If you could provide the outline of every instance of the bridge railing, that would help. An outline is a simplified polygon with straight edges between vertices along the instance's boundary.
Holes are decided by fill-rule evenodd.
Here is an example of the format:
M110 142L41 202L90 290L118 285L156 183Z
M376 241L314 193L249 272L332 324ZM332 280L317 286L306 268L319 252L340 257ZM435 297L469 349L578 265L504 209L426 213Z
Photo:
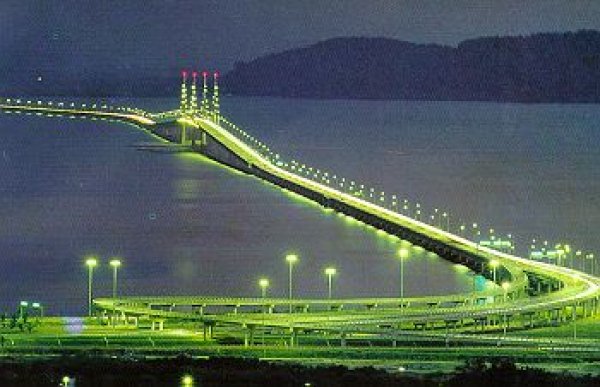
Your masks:
M117 105L106 102L62 101L50 100L31 98L0 98L0 105L7 107L21 107L33 110L60 111L94 111L112 113L137 115L147 118L151 118L152 114L142 109L127 106Z
M482 234L482 228L476 222L468 223L452 217L450 212L437 208L427 210L417 201L384 191L336 174L293 160L286 160L263 143L229 120L225 117L220 116L218 123L222 127L273 164L286 171L352 196L420 222L425 223L440 230L445 231L478 244L483 247L503 253L513 255L515 254L515 241L512 234L501 235L492 228ZM585 256L595 258L592 253ZM550 262L559 265L560 261ZM593 268L591 274L595 274ZM530 254L528 257L533 260Z
M463 224L456 226L451 220L449 212L435 208L427 214L424 208L420 203L396 194L390 194L386 192L348 178L293 160L286 160L262 142L229 120L225 117L220 117L219 125L269 161L274 165L287 171L320 184L356 197L373 204L410 218L430 225L444 231L451 232L459 236L478 242L478 238L471 237ZM511 235L509 245L503 243L501 247L487 246L500 251L509 253L514 251L514 245ZM494 235L490 239L495 240ZM453 230L453 226L457 227Z

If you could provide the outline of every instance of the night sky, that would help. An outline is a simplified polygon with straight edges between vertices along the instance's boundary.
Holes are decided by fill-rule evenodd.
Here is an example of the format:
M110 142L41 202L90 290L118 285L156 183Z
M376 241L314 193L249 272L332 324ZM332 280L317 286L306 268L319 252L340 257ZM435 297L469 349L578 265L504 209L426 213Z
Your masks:
M229 69L237 60L248 60L267 53L308 44L336 36L383 36L421 43L430 42L453 45L465 39L486 35L508 35L584 29L600 29L600 2L593 0L566 1L562 0L460 0L452 1L418 0L411 1L389 0L370 1L362 0L293 1L283 0L108 1L4 0L0 4L0 81L7 81L7 74L61 73L129 71L133 69L150 73L202 63L203 67Z

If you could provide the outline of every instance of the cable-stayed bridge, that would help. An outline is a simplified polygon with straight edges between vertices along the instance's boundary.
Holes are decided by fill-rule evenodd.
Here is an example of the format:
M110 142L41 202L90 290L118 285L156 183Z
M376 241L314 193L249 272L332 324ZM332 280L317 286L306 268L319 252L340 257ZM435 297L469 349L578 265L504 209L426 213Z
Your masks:
M123 320L147 318L161 325L166 321L198 321L211 331L218 325L241 326L252 336L256 327L265 326L290 329L290 333L319 330L353 332L414 328L442 325L470 324L486 326L494 323L508 325L511 320L520 321L524 327L550 321L556 323L597 313L600 294L600 279L578 270L515 256L509 251L500 251L482 245L439 224L428 224L420 218L418 211L410 217L396 196L374 191L349 179L325 172L296 161L286 161L262 142L248 134L220 113L219 74L182 72L180 109L164 112L152 113L133 107L13 98L0 99L0 109L7 112L107 119L132 123L181 147L201 153L217 161L312 200L327 208L383 231L398 240L400 269L409 254L408 246L417 245L485 277L496 285L483 292L432 297L412 298L404 297L402 286L398 298L377 298L350 300L319 300L213 297L138 297L94 300L97 313L114 319L117 314ZM257 314L257 309L269 313Z

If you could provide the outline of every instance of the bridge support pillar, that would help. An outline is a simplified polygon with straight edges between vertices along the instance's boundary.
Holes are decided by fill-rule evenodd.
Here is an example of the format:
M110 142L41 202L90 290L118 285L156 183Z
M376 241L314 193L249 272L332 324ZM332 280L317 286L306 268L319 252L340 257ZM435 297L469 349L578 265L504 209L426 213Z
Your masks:
M294 328L291 329L290 338L290 347L294 347L297 346L298 342L298 330Z
M163 331L164 327L164 321L162 320L153 320L151 323L151 330L153 331L157 330L159 331Z
M212 339L213 337L213 324L207 323L205 322L203 325L203 338L206 342L207 339Z
M246 347L253 346L254 344L254 340L255 326L251 325L250 325L246 327L244 334L244 346Z

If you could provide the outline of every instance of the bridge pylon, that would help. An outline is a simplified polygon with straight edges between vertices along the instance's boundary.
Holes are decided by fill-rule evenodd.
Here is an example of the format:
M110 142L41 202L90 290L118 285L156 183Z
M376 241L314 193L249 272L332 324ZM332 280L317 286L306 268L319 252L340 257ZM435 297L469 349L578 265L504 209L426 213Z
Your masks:
M220 109L219 88L218 84L219 72L215 70L214 75L213 91L212 100L212 115L213 121L217 124L219 124L220 114Z
M181 88L180 107L180 111L182 115L186 113L188 110L188 100L187 79L187 71L183 70L181 74L182 78Z
M202 98L200 112L201 117L206 118L208 118L210 113L210 103L208 93L208 79L207 79L209 74L208 71L203 71L202 74L203 79Z
M192 81L190 93L189 98L188 106L187 106L189 114L193 116L197 113L198 109L197 86L197 78L198 74L195 70L192 73Z

